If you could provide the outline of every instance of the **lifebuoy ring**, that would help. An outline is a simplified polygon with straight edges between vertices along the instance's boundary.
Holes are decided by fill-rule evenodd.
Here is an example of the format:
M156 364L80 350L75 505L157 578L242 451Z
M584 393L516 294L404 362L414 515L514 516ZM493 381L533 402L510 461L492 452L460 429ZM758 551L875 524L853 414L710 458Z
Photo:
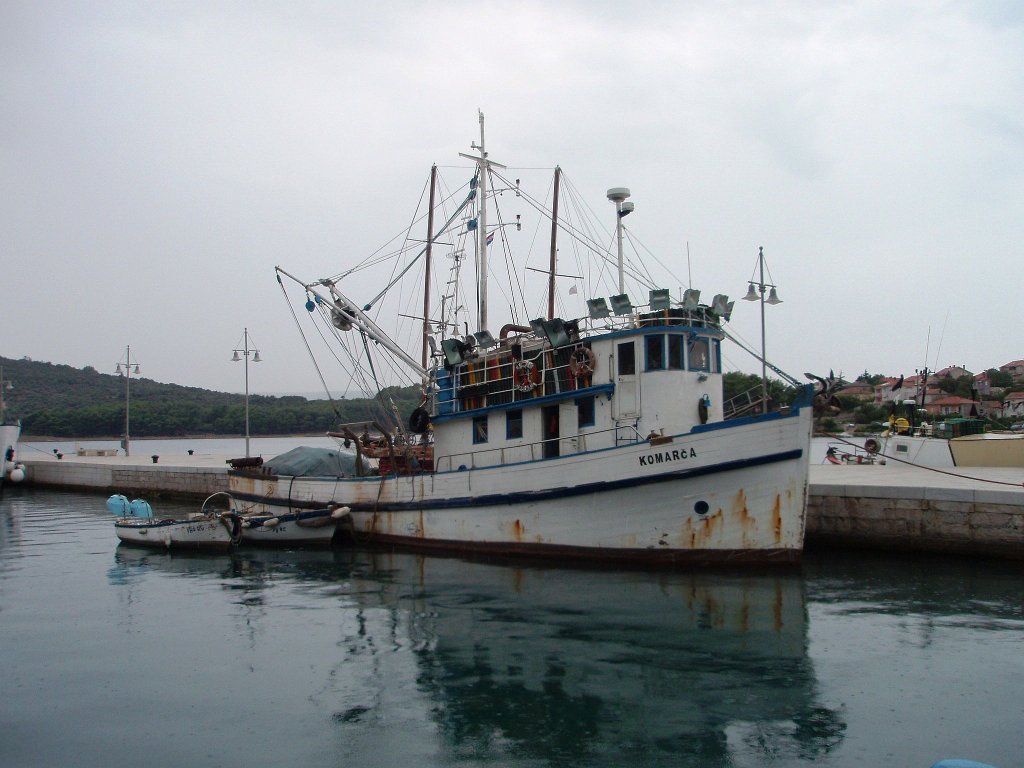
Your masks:
M409 416L409 427L412 432L416 434L422 434L426 432L428 428L430 420L429 414L424 407L416 407Z
M524 393L533 391L538 385L534 362L527 360L521 360L515 363L514 376L514 386L516 390Z
M572 375L577 378L589 375L593 373L596 362L596 357L591 348L584 346L579 346L574 349L569 358L569 369Z
M881 449L881 445L877 439L873 438L868 438L864 444L864 449L868 452L872 454L878 453Z

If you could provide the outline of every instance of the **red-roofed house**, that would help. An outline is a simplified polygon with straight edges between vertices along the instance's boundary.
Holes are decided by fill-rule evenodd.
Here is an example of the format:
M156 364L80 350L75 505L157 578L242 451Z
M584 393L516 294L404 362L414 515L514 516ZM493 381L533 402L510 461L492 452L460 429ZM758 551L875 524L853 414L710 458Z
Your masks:
M977 413L979 404L975 401L952 395L946 395L927 402L924 407L927 412L934 415L969 417L972 415L972 410Z
M1016 360L1001 366L1000 366L999 370L1009 374L1012 378L1015 384L1024 381L1024 360Z
M942 378L949 377L956 379L966 375L972 375L971 372L964 368L959 366L949 366L933 373L929 378Z

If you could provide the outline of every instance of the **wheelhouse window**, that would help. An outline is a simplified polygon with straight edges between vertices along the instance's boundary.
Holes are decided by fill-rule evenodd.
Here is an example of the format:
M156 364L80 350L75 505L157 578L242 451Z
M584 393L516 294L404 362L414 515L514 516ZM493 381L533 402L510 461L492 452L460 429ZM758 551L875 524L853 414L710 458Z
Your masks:
M664 335L658 334L645 336L645 368L647 371L664 369L665 365L664 352Z
M667 339L668 351L668 368L672 370L683 370L685 362L684 351L685 337L680 335L669 335Z
M487 415L474 417L472 423L472 430L473 436L471 441L475 444L488 443L488 424Z
M619 375L633 375L636 373L635 362L635 349L633 340L617 344L617 370Z
M506 412L506 439L510 440L521 439L523 435L523 417L522 410L511 410Z
M578 428L594 426L596 422L595 407L595 399L594 395L576 399L578 423Z
M689 347L689 369L696 371L710 371L711 362L710 355L709 343L707 339L698 338L690 342Z

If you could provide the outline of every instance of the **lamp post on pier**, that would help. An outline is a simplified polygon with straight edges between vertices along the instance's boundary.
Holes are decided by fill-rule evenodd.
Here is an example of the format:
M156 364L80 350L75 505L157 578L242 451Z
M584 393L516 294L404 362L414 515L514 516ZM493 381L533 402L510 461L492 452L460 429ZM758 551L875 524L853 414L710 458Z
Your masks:
M241 348L234 348L233 353L232 362L239 362L244 356L245 370L245 453L246 458L250 458L250 433L249 410L249 379L248 368L250 355L252 355L252 362L257 363L263 361L260 357L258 349L254 347L250 347L250 338L246 327L243 333L243 344Z
M130 456L130 383L132 374L138 375L140 371L138 362L133 363L130 352L130 344L126 348L126 354L124 363L119 362L116 367L116 373L124 377L125 381L125 411L124 434L122 444L126 456ZM122 371L122 364L124 367Z
M759 275L756 283L752 274L747 294L742 298L749 301L760 301L761 345L762 380L762 414L768 414L768 391L766 370L767 366L766 361L765 304L776 305L783 302L778 296L776 285L769 283L765 283L765 260L763 252L763 247L759 247L758 261L755 270ZM767 300L765 296L765 291L770 288Z

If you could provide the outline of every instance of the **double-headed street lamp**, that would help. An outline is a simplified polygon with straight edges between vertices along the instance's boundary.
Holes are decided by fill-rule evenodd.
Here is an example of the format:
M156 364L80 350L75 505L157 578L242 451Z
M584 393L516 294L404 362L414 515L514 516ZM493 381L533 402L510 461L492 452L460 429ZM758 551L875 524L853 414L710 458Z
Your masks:
M232 361L236 362L240 361L244 356L245 368L245 433L246 459L250 456L249 399L249 380L248 367L250 354L254 363L262 362L257 348L251 347L247 329L245 328L243 334L243 344L241 348L234 348Z
M747 294L743 298L749 301L760 301L761 339L762 385L762 414L768 414L768 393L766 369L765 319L765 304L776 305L783 302L778 296L776 285L769 283L765 284L765 259L763 253L763 247L760 247L755 273L759 272L759 277L756 283L752 274ZM765 292L770 287L770 291L767 300L765 296Z
M116 373L125 377L125 411L124 434L122 444L126 456L130 456L130 437L129 433L130 419L130 383L132 374L138 375L140 371L138 362L133 363L131 357L129 344L126 348L125 362L119 362L116 367ZM122 364L124 367L122 371Z

